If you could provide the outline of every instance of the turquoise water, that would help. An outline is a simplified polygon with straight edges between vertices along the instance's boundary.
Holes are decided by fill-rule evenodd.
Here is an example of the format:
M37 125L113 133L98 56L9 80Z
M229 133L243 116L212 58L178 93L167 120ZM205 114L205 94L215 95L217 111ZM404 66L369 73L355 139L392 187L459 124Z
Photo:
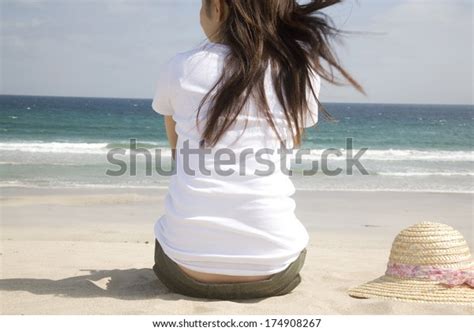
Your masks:
M139 145L152 150L161 147L165 149L165 154L169 155L162 117L151 110L151 100L134 99L78 98L56 97L9 96L2 95L0 99L0 166L2 186L121 187L166 187L168 178L157 175L146 176L144 169L138 169L138 176L109 177L104 172L111 167L106 158L106 153L112 148L129 146L130 139L137 139ZM339 103L324 103L325 107L339 121L335 122L321 122L318 126L307 131L303 147L312 150L307 162L319 159L322 150L329 148L345 149L347 138L352 138L355 152L361 148L369 148L360 160L370 175L363 175L357 171L352 175L327 176L321 173L309 177L301 175L300 167L295 166L294 182L297 188L311 190L379 190L473 192L473 129L474 113L473 106L430 105L345 104ZM344 166L345 162L342 158L332 158L329 166Z

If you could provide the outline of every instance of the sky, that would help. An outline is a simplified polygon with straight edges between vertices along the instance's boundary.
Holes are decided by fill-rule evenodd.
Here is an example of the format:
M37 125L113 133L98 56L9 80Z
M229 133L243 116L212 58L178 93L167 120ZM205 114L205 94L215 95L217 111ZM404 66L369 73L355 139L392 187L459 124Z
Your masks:
M178 52L192 49L206 39L199 25L200 0L0 0L0 65L0 94L137 98L152 98L161 64ZM473 15L473 0L346 0L323 11L331 17L338 28L352 33L342 36L342 43L333 43L340 62L365 89L367 97L350 86L335 86L323 80L320 97L322 102L408 103L441 104L473 104Z

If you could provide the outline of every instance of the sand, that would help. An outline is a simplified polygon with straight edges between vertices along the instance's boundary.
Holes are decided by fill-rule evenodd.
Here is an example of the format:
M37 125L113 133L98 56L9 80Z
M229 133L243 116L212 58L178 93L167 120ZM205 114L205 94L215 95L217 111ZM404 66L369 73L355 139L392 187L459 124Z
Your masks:
M474 314L474 307L466 306L427 304L377 299L353 299L345 293L348 288L383 275L393 238L404 227L425 220L450 224L463 233L472 250L473 238L473 224L472 195L448 193L355 192L332 192L298 191L295 196L297 203L297 215L311 233L306 262L301 272L302 283L289 295L262 299L223 301L193 298L172 293L158 280L152 270L154 249L153 224L163 211L163 198L166 191L155 189L115 190L95 189L48 189L4 188L2 192L0 257L1 261L0 290L0 314L260 314L264 315L309 314Z

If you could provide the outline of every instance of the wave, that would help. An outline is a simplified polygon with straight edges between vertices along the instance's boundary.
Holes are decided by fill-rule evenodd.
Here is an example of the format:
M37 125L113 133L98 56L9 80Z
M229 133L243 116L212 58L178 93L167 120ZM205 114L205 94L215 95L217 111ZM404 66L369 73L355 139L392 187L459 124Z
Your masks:
M463 176L470 177L474 176L474 173L470 172L377 172L379 173L375 173L375 175L387 176L400 177L417 177L438 176L446 177L459 176Z
M33 153L55 153L78 154L103 154L106 150L107 143L75 143L53 142L24 142L14 143L16 142L8 143L2 142L0 145L0 151L15 151Z
M383 150L375 150L368 149L360 158L360 160L389 161L474 161L474 151L459 151L437 150L410 150L412 149L402 150L391 149ZM311 158L320 158L325 150L319 149L312 149L310 152ZM355 157L359 150L355 148L352 152L352 156ZM331 154L330 159L336 159L343 158ZM339 149L344 157L346 155L346 151L342 149Z
M121 148L129 151L130 142L107 142L87 143L65 142L0 142L0 151L16 151L30 153L43 153L84 154L104 154L115 148ZM465 161L474 162L474 151L468 151L458 150L454 151L444 150L434 150L396 149L376 150L368 149L360 158L360 160L387 161ZM167 154L172 153L169 147L163 147L157 142L146 142L138 142L137 147L149 149L153 153L153 149L160 149ZM325 149L304 149L303 159L321 159ZM341 156L330 154L328 160L344 160L347 154L344 149L340 149ZM352 151L353 158L359 150L356 149ZM293 153L295 155L296 149Z
M442 193L465 194L474 194L474 190L439 189L433 189L425 188L427 189L409 188L404 189L396 188L376 188L372 189L368 188L367 189L355 188L357 189L351 188L316 188L298 187L296 191L326 192L330 191L331 192L382 192L405 193Z
M158 148L162 149L166 149L166 147L161 146L155 143L149 143L137 142L136 145L137 148L156 149ZM106 149L122 148L123 149L130 149L130 142L126 142L128 143L110 143L106 145Z
M103 184L77 183L65 182L59 183L57 182L53 184L43 185L35 183L18 181L0 181L0 188L94 188L101 189L99 188L110 189L117 189L115 188L124 189L169 189L168 185L138 185L116 184Z
M84 143L62 142L2 142L0 145L0 151L13 151L31 153L69 154L92 154L101 155L105 154L112 149L119 148L129 150L130 146L130 143L108 143L104 142L94 143ZM159 147L159 145L146 142L144 143L137 143L137 147L140 148L152 149L159 148L165 152L171 154L170 148Z

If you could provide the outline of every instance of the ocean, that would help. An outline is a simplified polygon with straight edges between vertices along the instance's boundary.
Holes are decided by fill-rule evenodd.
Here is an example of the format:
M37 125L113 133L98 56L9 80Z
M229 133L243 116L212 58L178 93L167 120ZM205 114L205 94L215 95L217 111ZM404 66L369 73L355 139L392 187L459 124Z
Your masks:
M321 121L317 127L306 130L303 148L310 152L301 165L294 165L292 180L299 190L389 191L456 192L473 193L474 173L473 132L474 110L472 105L417 105L324 103L325 108L338 120L334 122ZM136 175L108 176L105 171L118 168L107 161L107 152L114 148L129 148L130 139L136 139L139 146L153 151L158 148L164 150L165 163L169 165L170 155L162 117L151 110L151 99L123 99L0 95L0 187L82 187L113 188L166 187L169 179L154 172L152 176L147 176L143 162L139 163ZM355 169L351 175L344 171L339 176L330 176L320 171L311 176L302 176L302 169L311 162L320 160L321 152L332 147L345 152L348 137L352 140L355 155L360 148L368 148L359 160L369 174L364 174ZM329 160L328 167L345 169L346 162L343 157L332 156Z

